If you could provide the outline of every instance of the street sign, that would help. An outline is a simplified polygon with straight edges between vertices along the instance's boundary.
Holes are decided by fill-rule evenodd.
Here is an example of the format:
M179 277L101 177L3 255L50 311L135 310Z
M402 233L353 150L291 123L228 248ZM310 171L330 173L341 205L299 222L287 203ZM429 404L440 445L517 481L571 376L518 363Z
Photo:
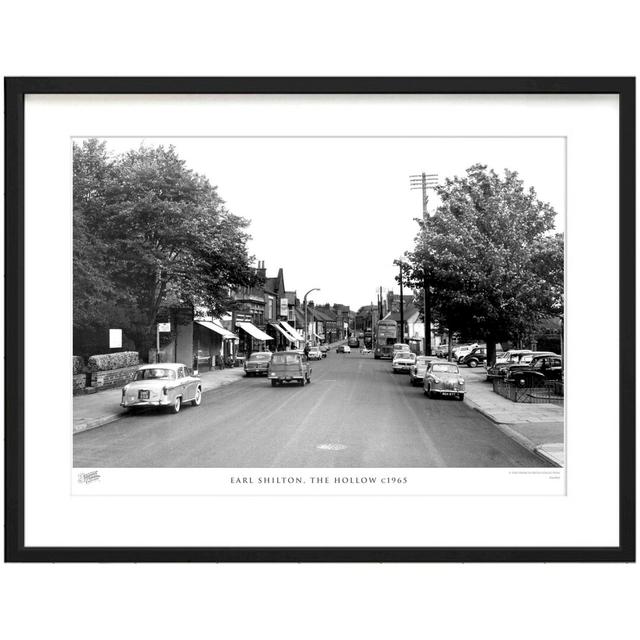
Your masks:
M171 326L169 322L165 323L158 323L158 332L170 332L171 330Z

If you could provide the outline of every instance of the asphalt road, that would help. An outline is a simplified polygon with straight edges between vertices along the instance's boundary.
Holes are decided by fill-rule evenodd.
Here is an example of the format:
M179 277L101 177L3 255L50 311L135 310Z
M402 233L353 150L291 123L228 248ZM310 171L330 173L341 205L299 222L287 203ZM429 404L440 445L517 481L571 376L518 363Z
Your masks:
M274 387L264 378L247 378L205 394L200 407L185 406L177 416L149 410L74 436L74 467L284 467L539 467L548 465L506 436L484 417L462 402L447 398L427 399L421 389L410 385L407 375L392 373L390 360L374 360L373 355L361 355L355 350L350 354L329 353L326 359L312 363L312 383L303 387L295 385Z

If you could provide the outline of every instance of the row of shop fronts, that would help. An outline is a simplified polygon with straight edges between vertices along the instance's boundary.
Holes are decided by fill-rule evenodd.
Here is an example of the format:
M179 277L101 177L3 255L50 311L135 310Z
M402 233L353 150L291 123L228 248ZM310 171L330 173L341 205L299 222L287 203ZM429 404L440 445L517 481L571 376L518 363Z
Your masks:
M237 363L257 351L281 351L294 348L303 348L306 341L317 344L338 339L346 335L344 328L338 326L338 318L329 311L314 308L311 304L307 308L307 328L305 336L305 313L295 291L286 291L283 270L279 269L276 277L267 277L264 262L259 262L257 269L260 285L247 287L234 292L234 309L220 317L207 316L204 310L192 310L190 318L188 308L164 310L163 322L169 320L170 330L162 335L158 361L190 362L199 370ZM149 352L149 361L154 361L157 354Z
M355 314L345 305L315 305L311 299L305 310L295 291L286 291L283 270L279 269L275 277L267 277L264 262L259 262L256 270L259 284L232 292L233 304L229 312L217 317L207 315L207 310L169 304L161 308L156 318L157 340L142 356L147 362L180 362L204 371L217 367L233 365L257 351L279 351L304 348L305 343L320 344L346 339L355 328ZM121 348L136 349L133 341L124 334Z

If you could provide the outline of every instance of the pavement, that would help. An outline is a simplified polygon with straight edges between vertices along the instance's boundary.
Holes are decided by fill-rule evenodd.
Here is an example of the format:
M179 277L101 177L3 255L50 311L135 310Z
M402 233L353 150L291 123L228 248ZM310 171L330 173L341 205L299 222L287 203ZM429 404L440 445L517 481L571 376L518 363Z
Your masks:
M492 384L486 380L486 369L482 367L473 369L462 366L461 371L466 383L465 403L486 416L501 430L529 450L557 466L565 466L564 438L564 407L553 404L538 404L516 403L493 392Z

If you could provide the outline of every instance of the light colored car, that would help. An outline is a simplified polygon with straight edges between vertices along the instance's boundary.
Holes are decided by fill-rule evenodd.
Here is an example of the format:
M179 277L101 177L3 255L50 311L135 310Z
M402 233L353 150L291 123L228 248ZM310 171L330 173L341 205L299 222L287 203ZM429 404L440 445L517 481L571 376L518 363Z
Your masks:
M457 364L435 360L429 363L425 373L423 385L424 389L424 394L431 398L436 394L441 395L453 395L459 400L463 400L465 391L465 383L464 379L461 375Z
M421 385L423 381L429 362L436 360L437 356L417 356L416 361L409 371L410 375L410 379L409 381L412 386Z
M397 351L392 361L392 368L394 373L405 372L409 372L411 368L416 362L416 354L406 350Z
M410 351L410 348L408 344L404 343L395 343L393 346L393 356L395 356L398 351Z
M314 346L309 348L307 355L308 360L321 360L323 356L322 352L318 346Z
M183 403L190 402L195 406L200 406L202 397L202 388L200 376L193 375L191 370L183 364L176 363L146 364L136 371L133 381L123 387L122 392L121 406L131 410L136 408L153 406L167 408L173 413L178 413Z
M372 353L372 349L369 348L365 346L360 349L360 353L363 354L368 354Z
M459 363L461 363L465 356L470 353L474 349L480 346L477 342L472 344L464 344L456 345L453 349L452 354L455 360Z
M271 359L272 353L267 351L268 352L255 352L250 354L249 358L245 360L244 365L245 376L267 375L269 363Z
M347 345L339 345L336 350L336 353L351 353L351 348Z
M311 368L308 364L307 358L304 354L296 350L277 352L273 354L269 366L268 376L272 386L281 385L285 382L296 382L303 387L305 383L311 383Z

